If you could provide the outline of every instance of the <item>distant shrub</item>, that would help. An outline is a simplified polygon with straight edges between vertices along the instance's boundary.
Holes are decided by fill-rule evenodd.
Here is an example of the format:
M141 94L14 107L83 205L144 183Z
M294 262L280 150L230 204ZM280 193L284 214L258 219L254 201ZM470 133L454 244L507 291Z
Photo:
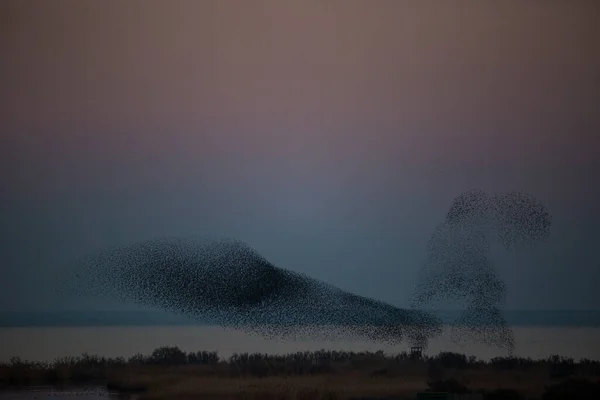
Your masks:
M181 350L177 347L170 347L166 346L155 349L149 359L150 363L154 364L171 365L186 364L187 358L186 354Z
M568 377L573 376L577 368L577 366L572 358L567 358L561 357L557 355L552 355L548 360L550 367L549 373L550 375L550 379L560 379Z
M490 359L490 365L496 369L505 370L510 370L518 368L527 368L532 366L536 363L531 359L527 358L505 357L498 357Z
M432 381L433 382L442 380L444 376L444 368L442 367L440 363L437 363L433 362L428 365L427 372L427 377L428 381Z
M219 361L219 357L217 352L200 351L195 353L189 353L187 356L187 362L190 364L213 365L217 364Z
M148 362L147 357L139 353L132 356L128 359L128 363L137 365L144 364Z
M456 368L460 369L465 368L469 366L469 360L466 355L457 353L449 352L441 352L435 357L431 359L431 362L438 363L445 368Z

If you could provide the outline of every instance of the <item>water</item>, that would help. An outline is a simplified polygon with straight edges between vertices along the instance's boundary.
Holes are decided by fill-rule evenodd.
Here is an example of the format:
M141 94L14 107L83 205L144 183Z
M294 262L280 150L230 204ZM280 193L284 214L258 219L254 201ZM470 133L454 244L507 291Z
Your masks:
M366 350L373 351L382 350L388 353L396 353L408 349L408 345L394 346L357 340L271 340L239 331L209 326L116 326L94 327L90 326L76 327L0 327L0 361L8 361L12 357L33 361L51 361L59 357L78 356L85 353L108 357L129 357L138 353L149 354L156 348L163 346L177 346L186 352L205 351L217 351L221 357L228 357L235 353L251 352L278 353L325 349L361 351ZM515 355L537 359L556 354L577 359L586 358L600 360L600 327L548 327L538 326L530 327L518 326L514 328L516 342ZM502 350L479 344L460 345L453 342L447 332L432 341L426 353L435 355L441 351L454 351L486 360L493 357L506 355Z
M89 387L62 389L41 386L20 390L0 391L0 400L61 400L65 399L94 400L105 400L109 399L120 400L133 400L131 396L110 392L106 389L102 387Z

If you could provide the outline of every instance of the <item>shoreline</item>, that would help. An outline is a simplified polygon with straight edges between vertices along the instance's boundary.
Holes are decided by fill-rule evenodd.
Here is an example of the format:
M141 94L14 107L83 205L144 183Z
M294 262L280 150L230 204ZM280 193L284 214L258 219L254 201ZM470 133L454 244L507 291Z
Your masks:
M72 328L58 327L32 328L15 327L11 328L0 328L0 342L4 343L0 350L0 361L7 361L14 356L37 361L49 361L61 356L77 356L83 353L105 355L109 357L129 357L138 353L146 354L163 345L176 345L185 351L194 351L199 348L217 351L225 358L237 352L252 352L278 354L299 351L314 351L324 348L330 350L369 351L382 350L388 354L410 349L407 341L396 345L358 339L350 336L334 339L320 340L318 336L312 336L306 339L270 340L259 335L215 326L162 326L150 328L137 326L113 327L95 327L89 326ZM578 360L584 358L600 360L600 351L596 338L600 336L600 328L528 328L514 327L516 345L514 356L537 359L556 354ZM462 353L485 360L508 355L504 350L476 343L460 344L453 341L447 328L441 335L431 340L424 354L436 354L442 351Z

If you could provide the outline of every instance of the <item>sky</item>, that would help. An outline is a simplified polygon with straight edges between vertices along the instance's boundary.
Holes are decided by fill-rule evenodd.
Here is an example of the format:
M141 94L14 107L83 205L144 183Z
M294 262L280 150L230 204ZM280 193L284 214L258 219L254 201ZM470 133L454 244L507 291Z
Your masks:
M600 163L600 42L600 5L593 1L518 2L354 0L284 1L268 0L144 1L5 0L0 3L0 269L0 310L131 309L132 305L74 303L55 294L51 282L75 258L100 248L169 235L227 236L243 240L280 267L304 273L350 291L405 307L424 259L427 240L457 195L472 188L495 192L521 190L536 196L554 216L554 231L546 244L530 250L494 253L496 268L508 286L507 309L599 308L600 258L597 253L600 194L595 171Z

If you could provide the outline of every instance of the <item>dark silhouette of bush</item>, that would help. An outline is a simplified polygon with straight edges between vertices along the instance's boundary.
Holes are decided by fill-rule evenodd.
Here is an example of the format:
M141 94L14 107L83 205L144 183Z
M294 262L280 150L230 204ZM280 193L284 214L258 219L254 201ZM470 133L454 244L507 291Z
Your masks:
M217 352L200 351L195 353L189 353L187 356L187 360L188 364L211 365L216 365L219 361L219 357Z
M150 364L169 365L181 365L187 363L187 357L185 353L177 347L170 347L166 346L155 349L149 359Z
M469 367L469 361L466 355L457 353L449 352L441 352L435 357L430 360L430 362L438 363L444 368L450 368L463 369Z
M476 356L471 355L471 356L468 357L468 362L469 366L475 366L485 363L482 361L478 360Z
M549 359L550 368L549 373L552 380L565 378L571 376L573 376L577 368L572 358L567 358L561 357L557 355L552 355Z
M433 382L442 380L444 376L444 369L440 363L436 362L432 362L428 364L427 373L427 377L428 381L432 381Z
M532 359L528 358L506 357L497 357L491 359L489 363L493 368L501 370L511 370L521 368L528 368L534 365L535 363Z
M587 359L581 359L576 365L577 370L580 375L587 376L600 376L600 361Z
M542 400L595 400L600 399L600 383L578 378L572 378L547 387L543 395Z
M148 361L148 357L145 356L139 353L130 357L127 362L130 364L139 365L150 363Z

